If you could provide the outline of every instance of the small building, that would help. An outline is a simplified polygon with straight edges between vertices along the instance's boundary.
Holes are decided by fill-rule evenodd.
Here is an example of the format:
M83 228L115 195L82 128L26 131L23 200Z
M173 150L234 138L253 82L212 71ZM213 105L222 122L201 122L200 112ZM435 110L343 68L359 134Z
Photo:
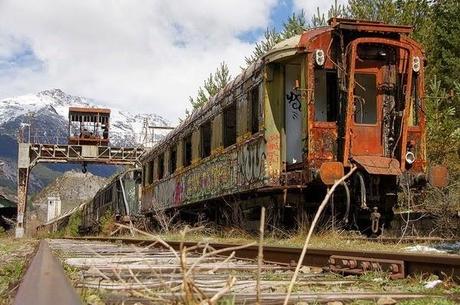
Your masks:
M47 222L48 222L60 216L61 214L61 200L59 196L55 197L48 197L47 202Z
M74 145L93 145L108 146L109 142L109 131L110 109L100 108L69 107L69 134L68 143Z

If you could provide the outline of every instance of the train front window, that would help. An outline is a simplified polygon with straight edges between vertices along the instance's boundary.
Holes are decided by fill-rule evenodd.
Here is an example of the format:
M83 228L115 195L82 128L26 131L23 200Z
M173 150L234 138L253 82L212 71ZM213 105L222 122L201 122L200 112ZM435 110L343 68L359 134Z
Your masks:
M320 121L333 122L337 120L338 95L337 84L337 75L336 71L332 70L317 69L315 72L315 120Z
M355 76L354 103L354 119L355 123L360 124L376 124L377 120L377 96L376 75L372 74L357 73Z

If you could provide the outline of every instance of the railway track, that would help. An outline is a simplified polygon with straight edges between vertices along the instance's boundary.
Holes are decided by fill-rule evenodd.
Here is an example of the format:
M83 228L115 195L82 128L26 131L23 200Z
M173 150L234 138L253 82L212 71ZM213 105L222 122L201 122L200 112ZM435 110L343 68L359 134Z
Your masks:
M180 243L172 242L162 246L152 245L152 241L138 239L104 238L87 237L76 239L53 239L41 242L39 249L19 289L15 304L80 304L76 298L77 292L86 304L170 304L185 303L192 300L197 304L206 304L210 301L220 300L221 304L254 304L258 297L261 304L282 304L286 294L286 290L293 273L293 267L288 263L281 262L277 263L265 261L260 267L254 259L241 258L245 256L254 258L253 247L237 250L238 246L230 245L237 252L231 256L226 250L229 245L217 244L197 247L197 243L184 243L181 250L177 250ZM306 302L326 303L333 301L349 302L356 300L377 301L381 299L402 300L428 298L435 300L446 297L429 291L415 292L406 292L390 285L382 289L381 285L355 277L345 277L325 271L321 268L303 267L290 300L290 304L302 304ZM286 260L289 256L279 257L282 248L264 247L264 256L269 259ZM63 264L71 281L65 278ZM185 247L194 251L185 251Z
M318 267L327 267L332 268L339 272L356 274L359 270L352 270L358 268L349 268L338 262L342 257L348 259L349 261L358 258L357 263L362 262L366 259L372 259L377 262L382 262L379 266L384 268L389 265L384 262L392 262L400 265L399 270L392 270L396 278L420 274L435 274L441 278L450 277L456 282L460 282L460 255L398 252L368 251L364 250L357 251L316 248L310 248L307 252L302 265ZM281 264L295 266L301 252L300 248L264 246L264 259L269 262L275 262ZM141 245L146 245L153 242L147 239L133 238L105 237L89 237L77 237L71 238L77 240L99 241L122 242L126 244ZM246 248L237 250L235 256L243 258L253 259L257 257L258 250L258 246L251 246ZM216 249L226 249L236 245L219 243L212 243L209 245ZM175 249L179 249L181 242L175 241L168 241L167 243ZM196 246L196 242L185 242L184 245L188 247ZM331 258L337 261L332 265Z

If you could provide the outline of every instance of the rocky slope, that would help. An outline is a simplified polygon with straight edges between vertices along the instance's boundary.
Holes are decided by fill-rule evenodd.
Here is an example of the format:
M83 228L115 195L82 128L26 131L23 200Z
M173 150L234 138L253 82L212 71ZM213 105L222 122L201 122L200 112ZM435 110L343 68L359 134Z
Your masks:
M28 217L39 221L40 223L46 221L47 207L47 201L48 197L55 197L59 196L61 200L61 215L78 205L92 199L98 190L105 185L108 180L105 178L93 175L89 173L84 174L76 171L68 171L57 178L32 198L31 203L31 209Z

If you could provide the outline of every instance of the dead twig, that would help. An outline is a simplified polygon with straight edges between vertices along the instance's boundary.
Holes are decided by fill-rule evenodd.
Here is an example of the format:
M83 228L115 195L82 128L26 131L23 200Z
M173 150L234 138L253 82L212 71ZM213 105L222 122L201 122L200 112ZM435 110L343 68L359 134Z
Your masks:
M316 224L322 212L326 206L329 201L329 199L337 187L339 185L349 177L351 176L353 172L358 168L352 167L349 172L340 179L336 181L327 194L318 208L308 233L299 259L294 273L289 285L288 289L283 305L287 305L294 285L296 281L298 274L303 262L311 236L314 230Z
M258 266L256 284L256 304L260 304L260 280L263 261L263 243L264 237L265 217L265 207L262 207L261 211L261 215L259 233L260 234L258 252Z

